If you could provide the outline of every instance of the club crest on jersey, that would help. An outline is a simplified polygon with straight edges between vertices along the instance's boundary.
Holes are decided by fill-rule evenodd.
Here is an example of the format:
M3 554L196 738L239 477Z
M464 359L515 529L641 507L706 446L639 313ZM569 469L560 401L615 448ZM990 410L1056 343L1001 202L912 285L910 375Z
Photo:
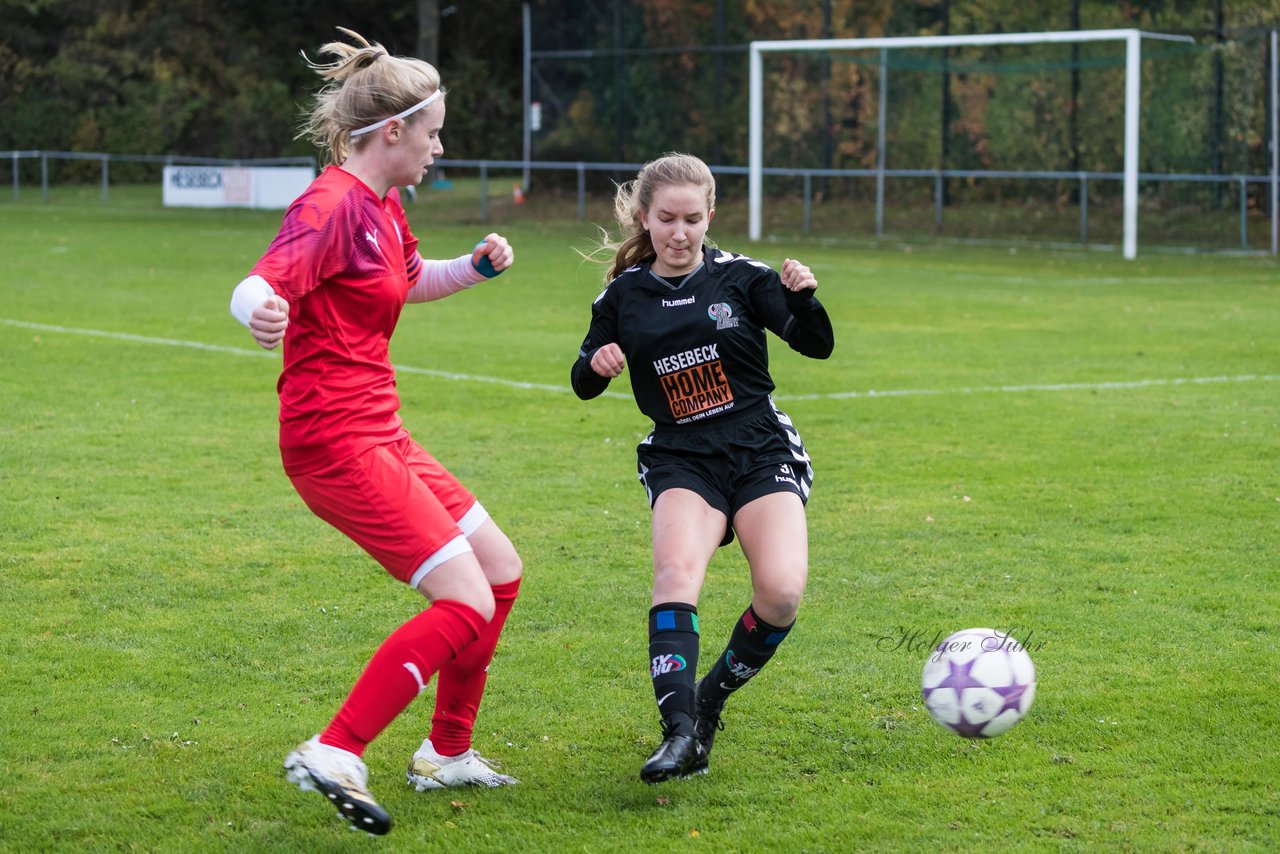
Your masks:
M708 307L708 314L710 318L716 321L716 326L717 330L737 327L739 322L739 318L733 317L733 312L731 306L727 303L717 303Z

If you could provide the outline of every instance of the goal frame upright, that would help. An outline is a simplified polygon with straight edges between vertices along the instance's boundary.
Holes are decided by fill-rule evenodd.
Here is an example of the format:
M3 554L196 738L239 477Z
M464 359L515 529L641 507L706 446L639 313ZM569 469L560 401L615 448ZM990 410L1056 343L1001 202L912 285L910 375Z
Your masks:
M1125 43L1125 85L1123 189L1123 258L1131 260L1137 256L1139 127L1141 100L1141 43L1143 39L1194 43L1193 37L1148 32L1133 28L1115 29L935 36L753 41L749 45L749 159L748 178L749 200L749 240L760 241L762 229L763 165L763 55L767 53L919 48L997 45L1022 45L1119 41Z

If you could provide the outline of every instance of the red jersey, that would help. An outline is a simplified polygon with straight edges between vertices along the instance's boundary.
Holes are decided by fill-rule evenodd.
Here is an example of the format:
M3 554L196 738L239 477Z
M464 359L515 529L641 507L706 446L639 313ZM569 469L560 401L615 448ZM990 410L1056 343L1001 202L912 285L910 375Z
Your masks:
M285 472L291 475L313 471L336 458L408 436L398 415L399 401L388 345L409 291L421 273L421 260L395 188L383 200L354 175L331 165L288 208L279 233L252 270L289 302L289 326L284 340L283 369L277 385L280 401L280 448Z

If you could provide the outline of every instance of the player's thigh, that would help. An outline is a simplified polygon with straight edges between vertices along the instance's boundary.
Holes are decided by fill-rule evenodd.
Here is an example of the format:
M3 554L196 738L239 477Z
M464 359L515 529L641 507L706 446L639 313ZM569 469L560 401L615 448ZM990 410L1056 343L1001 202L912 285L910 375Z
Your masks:
M491 585L484 573L475 553L470 550L456 554L433 568L419 579L417 588L429 601L448 600L464 603L474 609L486 621L492 619L495 611L495 602Z
M741 546L750 566L753 587L758 604L771 613L760 615L770 622L776 622L769 616L786 621L793 616L806 587L808 571L808 542L805 506L799 496L791 491L779 491L760 496L741 507L735 515L734 524Z
M491 518L487 518L467 537L489 584L494 585L515 581L522 576L522 562L511 541Z
M696 603L704 580L708 563L723 539L727 525L726 515L693 490L682 488L671 488L660 493L654 502L652 525L655 581L654 590L654 604L670 601Z

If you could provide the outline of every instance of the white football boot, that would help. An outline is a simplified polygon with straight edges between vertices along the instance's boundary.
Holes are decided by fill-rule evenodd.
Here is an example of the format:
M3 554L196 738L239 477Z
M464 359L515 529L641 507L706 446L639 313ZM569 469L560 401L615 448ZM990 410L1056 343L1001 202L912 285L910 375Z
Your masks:
M302 744L287 756L284 762L288 780L304 791L316 791L326 796L353 828L377 835L387 834L391 827L391 821L385 810L374 800L367 787L368 770L364 762L352 752L320 743L318 734Z
M518 780L513 777L499 773L496 769L502 766L480 756L473 748L457 756L445 757L436 752L428 737L413 756L407 771L407 782L418 791L473 785L487 787L498 787L518 784Z

